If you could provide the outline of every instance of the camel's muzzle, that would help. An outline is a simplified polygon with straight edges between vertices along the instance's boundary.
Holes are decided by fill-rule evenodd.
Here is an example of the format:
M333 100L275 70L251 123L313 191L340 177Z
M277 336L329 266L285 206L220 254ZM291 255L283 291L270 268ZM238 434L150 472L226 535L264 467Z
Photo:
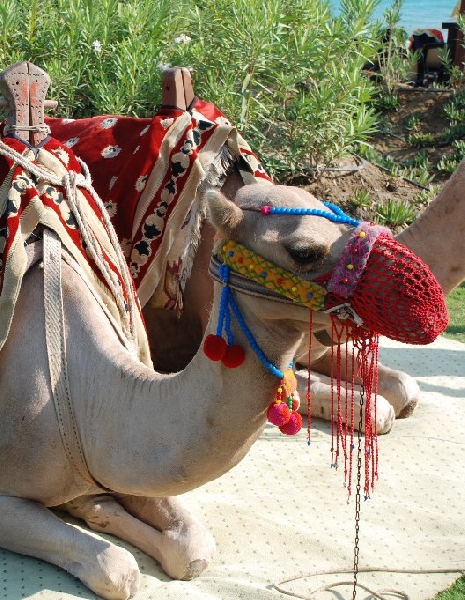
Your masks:
M224 241L217 254L220 260L232 269L229 280L229 285L246 293L274 298L282 301L286 298L295 303L307 306L313 310L325 310L341 320L350 319L360 328L359 335L363 337L363 331L376 333L398 341L413 344L429 344L448 326L448 315L441 287L425 263L406 247L394 240L388 229L368 223L359 223L335 267L331 272L312 281L304 280L264 259L240 244L232 241ZM215 278L217 270L213 259L210 269Z
M364 327L392 339L411 344L429 344L447 327L448 321L447 309L441 287L425 263L409 249L395 240L387 229L363 223L356 230L345 250L336 268L328 275L317 280L329 291L325 297L325 309L335 311L336 307L349 305L348 316L355 320L360 319ZM351 315L350 308L356 314Z

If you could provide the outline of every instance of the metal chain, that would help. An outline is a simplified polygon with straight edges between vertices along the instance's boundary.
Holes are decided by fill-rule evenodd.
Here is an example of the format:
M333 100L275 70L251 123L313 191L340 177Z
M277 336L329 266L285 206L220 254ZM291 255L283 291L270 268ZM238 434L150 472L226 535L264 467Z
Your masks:
M360 416L357 437L358 442L357 453L357 479L355 497L355 528L354 551L354 561L353 574L354 578L353 583L353 600L356 598L357 579L359 570L359 529L360 523L361 491L362 454L362 422L365 399L365 389L362 378L360 394Z

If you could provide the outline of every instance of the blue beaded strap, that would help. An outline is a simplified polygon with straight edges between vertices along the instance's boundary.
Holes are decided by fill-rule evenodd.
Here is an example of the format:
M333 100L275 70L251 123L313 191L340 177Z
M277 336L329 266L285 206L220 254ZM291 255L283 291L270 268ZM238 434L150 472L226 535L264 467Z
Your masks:
M219 316L216 335L220 338L224 327L228 341L228 345L232 345L233 341L230 327L231 319L228 308L231 307L238 322L251 347L261 362L272 374L281 379L284 377L284 373L270 362L266 357L258 345L250 330L247 326L242 316L231 291L228 286L229 276L229 267L224 264L220 266L220 278L224 284L221 295Z
M323 203L331 212L320 209L310 208L283 207L263 206L259 211L266 215L271 214L294 215L311 215L320 216L336 223L350 224L356 227L360 224L360 221L354 219L345 213L340 208L333 204L325 201Z

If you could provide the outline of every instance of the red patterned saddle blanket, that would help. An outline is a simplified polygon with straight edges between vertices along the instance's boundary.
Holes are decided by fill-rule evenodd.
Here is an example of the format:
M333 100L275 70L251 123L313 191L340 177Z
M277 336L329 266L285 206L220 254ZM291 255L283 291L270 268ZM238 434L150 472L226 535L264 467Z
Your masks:
M58 235L65 250L63 256L87 284L89 289L101 305L123 342L134 355L147 364L151 364L147 339L133 282L130 276L114 230L101 201L93 190L89 176L71 151L55 139L48 137L36 149L18 138L6 136L0 142L0 349L6 340L24 275L31 263L31 256L40 259L39 246L33 243L40 235L41 226L51 229Z
M121 116L102 116L75 120L51 118L46 120L51 129L51 135L60 141L88 165L95 190L104 202L116 231L136 287L142 306L152 297L158 306L173 309L182 309L182 286L188 277L200 236L200 228L205 216L205 208L201 191L205 185L220 185L226 176L230 166L235 163L245 183L270 179L256 156L234 126L213 104L197 99L189 111L172 108L161 108L153 118L133 118Z

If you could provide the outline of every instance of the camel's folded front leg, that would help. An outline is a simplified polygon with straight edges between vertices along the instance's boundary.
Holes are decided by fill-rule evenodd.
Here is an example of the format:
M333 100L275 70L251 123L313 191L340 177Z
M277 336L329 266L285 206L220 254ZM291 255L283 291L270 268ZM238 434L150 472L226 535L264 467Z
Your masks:
M175 579L191 579L201 574L210 565L215 553L215 544L212 536L184 507L181 501L176 497L158 498L133 497L124 495L117 498L110 496L98 496L77 498L62 507L71 514L86 521L89 527L97 531L112 534L130 543L158 561L166 574Z
M20 554L33 556L59 566L78 578L95 593L107 600L126 600L134 595L139 587L139 569L134 557L127 551L106 541L98 539L64 522L42 505L32 501L16 497L0 496L0 546Z
M419 401L420 395L420 389L416 380L404 372L392 369L378 362L378 392L376 406L376 420L378 433L387 433L391 428L395 418L404 418L412 414ZM331 363L335 360L331 348L325 346L315 337L312 341L312 350L310 362L312 370L310 376L312 399L312 416L327 420L331 420L331 402L332 396L330 384L330 376L332 371L337 372L337 367ZM303 368L308 362L308 336L306 336L296 357L299 371L298 379L298 389L301 396L302 404L301 412L306 412L307 371ZM352 379L352 365L357 363L353 361L352 353L357 352L349 345L349 354L347 358L342 354L340 372L346 374L349 382L341 381L341 390L343 394ZM355 374L355 410L357 415L360 407L361 397L360 378Z
M338 413L337 402L334 397L335 406L332 408L333 397L334 393L331 388L331 378L311 371L310 378L311 404L311 413L312 417L328 420L338 421ZM376 430L378 434L384 434L390 431L395 419L394 409L388 401L381 395L377 395L376 402L376 410L372 410L372 419L376 424ZM304 370L298 370L296 376L301 402L299 412L305 415L308 411L306 397L308 372ZM360 408L362 399L360 386L355 386L354 393L354 416L356 428L360 422ZM340 385L342 420L347 423L345 397L351 399L351 391L345 389L346 381ZM365 428L365 420L364 411L362 411L362 432ZM348 406L348 414L350 420L352 408Z

